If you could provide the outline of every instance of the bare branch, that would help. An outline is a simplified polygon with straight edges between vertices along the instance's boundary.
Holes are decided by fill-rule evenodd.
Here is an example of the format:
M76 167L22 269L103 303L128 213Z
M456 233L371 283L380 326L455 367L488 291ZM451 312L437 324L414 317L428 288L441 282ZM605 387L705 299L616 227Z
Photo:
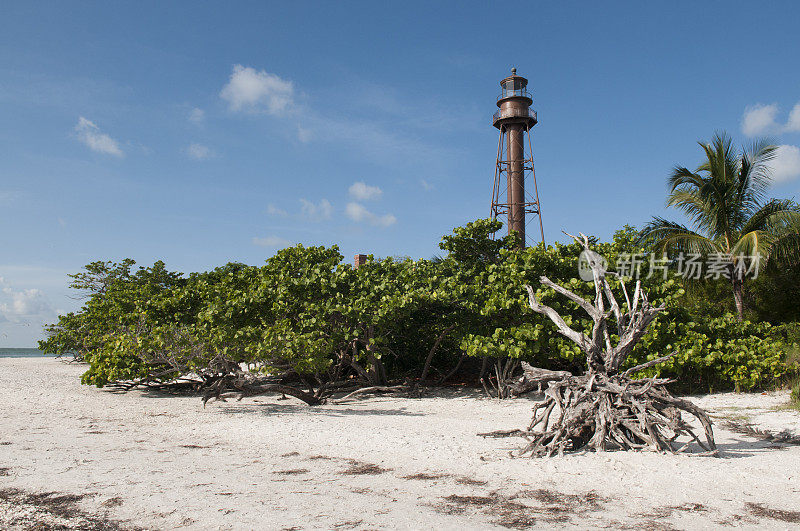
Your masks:
M566 337L577 344L583 351L588 353L589 349L589 340L585 335L574 330L568 326L560 315L552 308L538 302L533 289L530 285L525 285L529 295L529 304L532 310L536 312L547 316L557 327L559 332Z
M670 354L641 364L626 370L619 376L623 377L627 377L641 370L657 365L666 361L678 354L678 351L675 351Z
M601 315L594 306L584 299L571 291L553 282L547 276L541 276L540 279L541 284L551 288L558 293L563 295L577 304L586 311L593 320L597 321Z

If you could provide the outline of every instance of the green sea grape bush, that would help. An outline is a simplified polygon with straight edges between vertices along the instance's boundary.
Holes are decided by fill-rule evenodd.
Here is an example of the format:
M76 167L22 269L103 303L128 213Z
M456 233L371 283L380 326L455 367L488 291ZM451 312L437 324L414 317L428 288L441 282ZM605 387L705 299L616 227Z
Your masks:
M747 391L770 386L798 372L798 365L787 362L786 353L798 348L797 343L790 343L782 336L780 328L767 323L755 323L748 321L738 321L734 313L722 317L703 320L689 315L655 323L652 330L643 339L639 348L629 361L629 365L635 365L674 351L678 354L658 367L642 371L642 376L654 376L667 377L676 379L675 388L685 392L703 392L729 390Z
M141 267L134 273L130 272L135 261L127 259L120 263L106 262L94 262L86 266L84 271L70 276L73 280L69 287L82 292L86 300L82 309L59 317L56 323L45 328L47 339L40 342L40 349L47 353L62 355L73 353L81 359L88 361L89 357L100 351L119 329L136 324L138 320L137 314L140 307L159 295L180 285L184 282L181 274L167 271L163 262L157 262L150 268ZM171 316L170 312L153 313L153 319L162 320Z
M515 236L495 237L503 224L492 220L477 220L443 237L440 247L446 254L442 258L419 260L370 257L359 269L345 263L337 247L306 247L299 245L280 250L260 266L231 263L211 271L187 275L168 271L162 262L136 269L134 261L92 263L75 275L71 286L87 297L81 310L58 317L39 347L49 353L77 352L89 365L82 382L95 385L163 384L185 378L206 387L244 376L301 387L316 396L361 385L382 386L402 378L417 378L438 371L441 376L470 358L494 368L492 384L503 395L502 387L522 359L542 368L580 371L585 360L576 345L559 335L550 322L529 308L525 284L537 286L537 298L557 310L571 327L588 332L593 324L579 307L538 283L542 275L589 300L594 298L594 285L578 278L578 243L520 248ZM642 285L652 302L667 306L628 359L629 366L678 350L678 354L664 365L642 372L675 378L677 388L692 391L767 387L796 373L796 365L788 362L785 355L800 342L796 328L710 316L690 301L683 280L672 275L642 278ZM620 254L647 253L635 228L625 227L609 242L594 242L592 247L613 265ZM610 278L615 293L621 293L620 279ZM477 372L476 364L463 365Z

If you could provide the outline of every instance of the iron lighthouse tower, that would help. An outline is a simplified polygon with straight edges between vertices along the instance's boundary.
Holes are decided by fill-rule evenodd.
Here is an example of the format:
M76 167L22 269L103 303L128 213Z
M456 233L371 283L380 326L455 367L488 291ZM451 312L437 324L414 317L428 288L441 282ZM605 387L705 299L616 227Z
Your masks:
M513 68L510 76L501 81L501 93L497 99L498 110L493 114L493 124L500 132L491 206L491 219L506 217L509 234L514 231L520 234L522 247L526 246L526 223L528 213L538 218L542 244L544 240L543 227L536 181L530 135L531 129L538 122L536 112L530 108L533 102L531 94L527 89L528 80L516 74L517 69ZM526 175L533 184L533 194L526 193L525 187Z

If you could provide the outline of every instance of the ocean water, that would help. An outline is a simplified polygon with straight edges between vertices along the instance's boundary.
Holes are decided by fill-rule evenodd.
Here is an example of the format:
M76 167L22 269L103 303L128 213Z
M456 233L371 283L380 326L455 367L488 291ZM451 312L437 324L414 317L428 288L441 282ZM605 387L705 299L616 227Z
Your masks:
M0 348L0 358L20 358L37 357L41 357L46 356L39 349L35 348Z

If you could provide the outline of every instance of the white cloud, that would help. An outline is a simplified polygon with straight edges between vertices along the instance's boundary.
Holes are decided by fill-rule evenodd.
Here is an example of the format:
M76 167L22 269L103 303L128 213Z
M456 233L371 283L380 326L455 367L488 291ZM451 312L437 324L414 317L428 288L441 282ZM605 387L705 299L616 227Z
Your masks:
M788 121L785 128L786 132L796 132L800 131L800 103L797 103L793 108L789 115Z
M272 216L277 216L284 217L288 214L287 213L286 211L272 204L268 204L267 207L267 214L271 215Z
M378 216L371 212L362 205L354 202L351 202L346 205L345 212L348 218L356 222L366 222L376 226L387 227L395 224L397 220L395 216L391 214L387 214L382 216Z
M41 290L34 288L17 291L9 287L4 287L2 291L4 302L0 303L0 314L5 320L15 322L25 322L29 318L35 316L51 316L55 313Z
M381 198L382 190L376 186L370 186L362 181L351 184L349 188L349 195L354 198L360 200L368 200Z
M303 126L298 126L297 137L298 135L298 140L304 143L308 143L312 138L312 131L309 129L301 127Z
M420 183L423 189L427 191L433 190L435 188L434 185L423 179L420 179Z
M27 265L0 265L0 270L3 275L0 279L0 345L5 346L34 346L44 335L43 329L45 324L55 322L58 315L78 309L81 303L67 295L65 285L68 271ZM66 310L55 310L51 300L61 300L68 305ZM32 289L18 288L17 286L37 286ZM9 278L15 279L14 284L7 282Z
M769 135L800 131L800 103L797 103L790 112L786 124L782 124L777 121L777 117L779 109L777 104L763 105L765 104L759 104L746 108L742 118L742 133L750 137L762 135Z
M258 71L251 67L235 64L228 83L220 91L220 97L228 102L231 110L236 111L246 110L252 112L265 111L270 114L276 115L284 113L291 108L293 104L294 90L292 82L285 80L274 74L269 73L263 70Z
M0 191L0 203L9 203L23 196L22 192L16 191L9 191Z
M188 119L192 122L196 124L200 124L204 122L205 118L205 110L198 108L194 108L190 111Z
M314 203L304 198L300 198L302 216L312 221L320 221L328 219L331 217L333 210L331 203L327 199L323 199L317 204Z
M78 139L92 150L97 152L104 153L120 157L125 156L117 142L108 135L101 132L96 124L81 116L75 128Z
M373 224L384 227L387 227L396 224L397 219L394 215L390 214L386 214L377 218L373 220Z
M368 218L371 214L364 206L358 203L351 202L346 205L345 213L351 220L359 222L364 220Z
M255 237L253 239L253 244L260 246L266 247L283 248L290 246L292 242L283 238L276 236L268 236L263 238Z
M463 119L459 123L446 113L432 117L428 114L426 119L406 119L417 110L423 108L430 112L429 102L412 106L402 103L392 106L392 114L399 118L388 127L382 119L358 119L350 113L341 119L341 109L353 104L364 106L365 96L372 92L381 94L381 103L384 110L387 94L396 89L361 82L362 91L349 92L349 100L339 105L330 105L324 108L315 109L302 102L302 92L296 88L291 80L263 70L237 64L219 94L232 111L269 114L285 119L298 118L302 111L303 122L297 120L285 124L287 133L303 143L316 142L343 144L350 146L369 159L384 164L400 161L428 167L434 165L438 166L462 154L460 150L420 140L420 131L427 132L450 119L445 129L463 128Z
M188 146L185 150L186 154L191 158L198 160L203 160L208 159L214 156L214 152L208 147L197 143L193 143Z
M747 107L743 116L741 125L742 133L749 137L773 133L780 128L775 120L778 110L777 104L764 105L762 104L757 104L753 106Z
M773 171L772 174L773 180L777 183L786 182L794 179L800 176L800 148L789 145L779 145L775 153L775 158L769 163Z

